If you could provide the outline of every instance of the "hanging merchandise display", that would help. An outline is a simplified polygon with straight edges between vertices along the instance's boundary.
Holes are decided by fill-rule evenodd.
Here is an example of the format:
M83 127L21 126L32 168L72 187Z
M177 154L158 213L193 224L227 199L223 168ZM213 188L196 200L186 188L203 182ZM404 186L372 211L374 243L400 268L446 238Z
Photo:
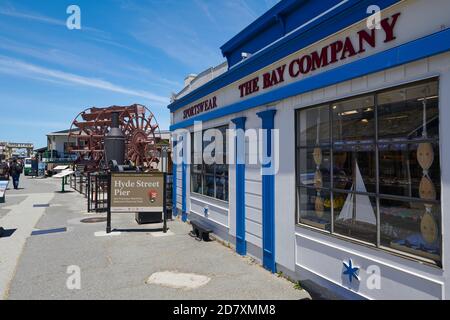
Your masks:
M423 238L428 244L432 244L436 242L438 239L438 227L436 222L432 214L432 205L425 204L426 212L423 216L421 222L421 233Z
M315 148L313 152L313 158L316 165L320 165L322 162L322 152L321 148Z
M434 155L433 146L429 143L420 143L418 147L417 154L417 159L419 163L419 164L424 171L424 172L429 170L434 161ZM427 139L426 135L425 133L424 139ZM423 175L426 177L427 173ZM424 125L426 126L426 122Z
M321 194L321 189L323 186L323 177L320 169L323 159L322 151L320 147L316 147L313 152L313 158L316 165L316 170L314 180L314 185L317 191L315 203L315 212L316 216L320 219L324 216L324 200ZM320 131L320 112L318 112L317 122L316 141L316 145L319 146L320 140L319 141Z
M436 200L436 190L434 185L431 179L427 176L423 176L419 186L419 194L421 199L428 200Z
M431 201L436 199L436 192L435 187L429 175L429 171L434 161L434 153L432 143L420 143L417 152L417 160L423 171L423 176L419 188L419 194L421 199ZM421 219L420 228L422 236L425 242L429 244L432 244L438 240L438 227L433 215L433 205L429 204L424 204L425 212ZM426 92L422 103L423 105L423 132L422 136L425 141L428 137L427 128L427 97Z

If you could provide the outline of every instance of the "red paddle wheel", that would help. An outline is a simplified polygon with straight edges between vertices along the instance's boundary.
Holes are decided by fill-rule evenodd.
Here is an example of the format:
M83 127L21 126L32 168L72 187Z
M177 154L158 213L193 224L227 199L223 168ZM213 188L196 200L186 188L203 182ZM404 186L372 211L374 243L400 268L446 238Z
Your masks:
M119 112L119 126L124 134L126 139L125 158L127 163L143 169L152 169L156 167L159 161L160 149L159 151L157 145L161 138L159 126L153 114L149 109L142 105L135 104L130 106L113 106L105 108L89 108L79 113L72 123L69 134L69 141L76 140L76 145L71 148L71 151L78 154L77 164L85 166L85 170L90 171L95 171L105 167L104 158L104 139L111 126L112 112Z

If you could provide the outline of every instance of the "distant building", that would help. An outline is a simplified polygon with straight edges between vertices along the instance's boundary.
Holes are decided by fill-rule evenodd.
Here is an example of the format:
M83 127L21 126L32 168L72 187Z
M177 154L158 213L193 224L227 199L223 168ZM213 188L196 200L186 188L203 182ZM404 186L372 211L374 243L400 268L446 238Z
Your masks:
M0 142L0 158L6 159L17 158L22 158L31 157L34 148L33 144L29 143L6 142Z
M51 162L72 161L76 159L76 155L70 152L70 147L77 145L77 138L73 137L69 137L70 129L58 131L47 134L47 151L43 153L43 162Z
M43 147L41 148L36 149L35 148L34 153L37 159L39 159L41 162L43 158L43 156L47 151L48 150L47 147Z
M5 151L6 146L6 142L0 142L0 160L4 160L6 158Z

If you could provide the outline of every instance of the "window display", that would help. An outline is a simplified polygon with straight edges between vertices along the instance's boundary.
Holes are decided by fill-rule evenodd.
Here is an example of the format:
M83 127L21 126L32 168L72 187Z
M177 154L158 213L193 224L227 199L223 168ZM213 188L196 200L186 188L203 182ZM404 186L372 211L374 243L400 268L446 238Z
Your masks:
M296 119L297 137L297 203L299 223L322 229L331 233L347 237L389 250L425 258L439 264L441 260L441 234L439 124L438 80L431 80L394 89L297 111Z
M204 141L202 150L195 152L194 149L194 143L191 144L192 155L191 174L191 192L201 194L210 197L225 201L228 201L228 166L226 163L226 158L227 126L222 126L224 127L214 128L221 131L223 143L223 151L217 150L214 149L211 155L216 161L206 164L203 158L203 152L210 144L214 143L214 138L210 141ZM191 134L191 141L193 142L194 140L193 134Z

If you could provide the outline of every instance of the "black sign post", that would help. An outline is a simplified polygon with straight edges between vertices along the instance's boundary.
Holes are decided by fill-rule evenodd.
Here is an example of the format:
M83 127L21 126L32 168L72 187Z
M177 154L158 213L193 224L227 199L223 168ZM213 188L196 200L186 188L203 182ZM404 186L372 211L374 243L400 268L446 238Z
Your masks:
M111 225L112 201L112 175L113 173L109 173L108 176L108 188L107 211L107 215L106 232L107 234L111 233L112 229ZM167 212L166 204L167 206L166 193L167 175L166 173L162 173L163 177L163 200L162 204L163 228L163 233L167 233ZM127 174L126 172L120 173L114 173L116 175ZM142 173L143 176L146 173Z
M107 221L106 232L107 234L111 233L111 203L112 185L111 181L112 179L112 175L110 172L108 175L108 196L107 203L108 201L107 210Z
M163 233L167 233L167 202L166 195L167 189L166 191L167 183L167 173L162 174L164 175L163 198Z

